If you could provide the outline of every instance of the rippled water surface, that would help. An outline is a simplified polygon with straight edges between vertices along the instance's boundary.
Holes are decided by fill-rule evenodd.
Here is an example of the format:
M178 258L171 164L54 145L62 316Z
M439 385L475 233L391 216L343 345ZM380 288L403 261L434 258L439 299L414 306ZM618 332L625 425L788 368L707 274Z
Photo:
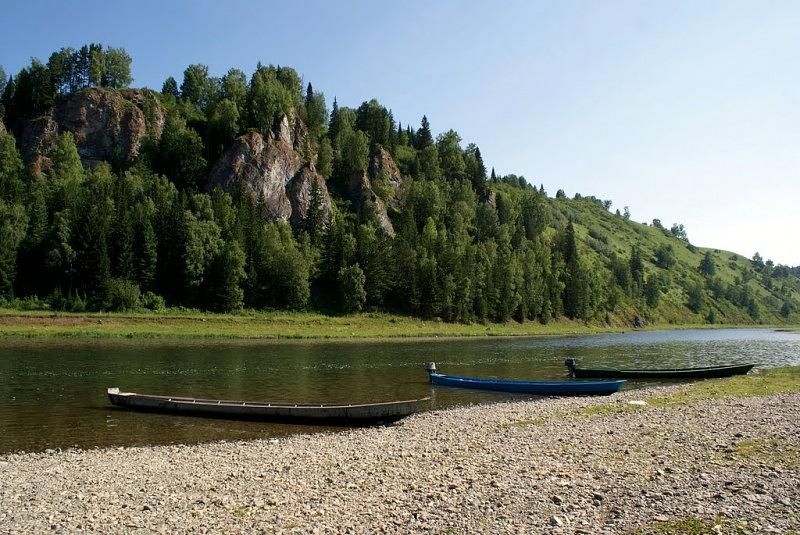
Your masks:
M134 392L215 398L302 402L371 402L432 396L431 408L526 398L522 396L430 387L423 364L433 359L443 373L528 379L565 379L564 358L575 357L584 366L633 367L681 367L756 362L761 368L800 364L800 333L778 332L767 329L736 330L686 330L564 337L423 341L357 342L238 342L205 344L198 342L128 341L0 340L0 452L77 446L83 447L247 439L316 431L318 427L256 423L128 412L111 408L104 392L109 385ZM639 388L645 383L629 382L625 388Z

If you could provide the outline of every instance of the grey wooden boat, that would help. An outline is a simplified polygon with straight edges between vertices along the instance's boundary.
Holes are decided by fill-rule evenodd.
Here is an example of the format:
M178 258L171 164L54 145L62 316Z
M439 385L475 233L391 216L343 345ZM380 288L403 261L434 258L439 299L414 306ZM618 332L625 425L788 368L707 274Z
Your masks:
M415 413L423 403L431 398L426 398L411 400L358 404L301 404L209 399L141 394L130 392L122 392L117 388L108 388L107 392L110 402L117 407L134 410L233 419L241 419L339 425L363 425L392 422Z

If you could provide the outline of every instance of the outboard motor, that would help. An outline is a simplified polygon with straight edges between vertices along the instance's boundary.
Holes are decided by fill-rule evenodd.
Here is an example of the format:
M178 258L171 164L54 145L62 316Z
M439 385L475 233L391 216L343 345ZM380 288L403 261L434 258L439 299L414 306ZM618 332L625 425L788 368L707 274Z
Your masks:
M437 370L435 362L429 362L426 364L426 368L429 374L436 373L437 373Z
M570 376L574 377L575 373L574 372L576 363L576 359L572 358L567 358L564 363L568 370Z

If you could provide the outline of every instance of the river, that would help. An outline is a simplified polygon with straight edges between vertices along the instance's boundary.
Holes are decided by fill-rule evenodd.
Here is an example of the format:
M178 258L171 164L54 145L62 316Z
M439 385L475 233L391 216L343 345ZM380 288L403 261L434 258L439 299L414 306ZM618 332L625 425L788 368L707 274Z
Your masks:
M583 366L636 367L681 367L756 362L760 368L800 364L800 333L780 332L769 329L724 329L720 330L678 330L595 335L524 338L322 342L296 341L292 342L58 339L0 339L0 452L42 450L51 448L124 446L265 438L324 429L310 426L222 420L128 412L110 407L104 391L113 385L127 391L212 398L299 402L369 402L432 396L428 409L527 398L513 395L430 387L423 363L434 360L442 373L527 379L565 379L564 358L575 357ZM629 381L625 388L639 388L646 383Z

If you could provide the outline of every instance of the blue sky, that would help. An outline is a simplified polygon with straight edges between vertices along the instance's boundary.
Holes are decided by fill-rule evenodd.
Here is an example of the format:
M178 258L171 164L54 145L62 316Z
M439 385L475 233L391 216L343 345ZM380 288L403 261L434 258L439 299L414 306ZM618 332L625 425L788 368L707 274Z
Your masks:
M691 242L751 255L757 250L778 262L800 265L800 32L800 1L675 1L431 2L304 2L226 1L48 2L5 0L1 6L0 65L13 74L34 56L46 60L52 50L93 41L126 48L133 57L134 84L158 88L169 74L179 80L187 64L203 62L218 76L234 65L250 73L258 61L293 66L332 102L353 106L374 97L393 110L396 119L415 124L426 113L435 132L454 128L466 142L477 142L487 163L501 173L519 173L553 193L558 189L612 200L615 207L629 206L635 220L686 224Z

